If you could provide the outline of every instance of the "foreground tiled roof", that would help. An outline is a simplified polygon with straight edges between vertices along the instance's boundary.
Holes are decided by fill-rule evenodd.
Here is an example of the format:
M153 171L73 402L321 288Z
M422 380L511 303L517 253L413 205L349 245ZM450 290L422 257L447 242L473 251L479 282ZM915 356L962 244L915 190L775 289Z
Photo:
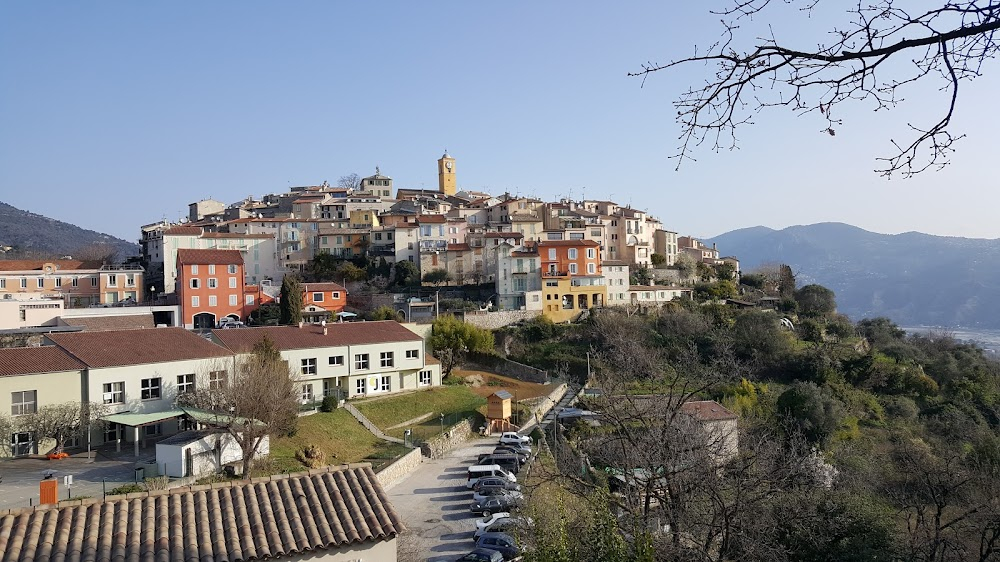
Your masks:
M60 318L60 322L65 325L70 326L80 327L87 331L97 331L120 330L154 328L155 326L153 315L150 313L145 314L106 316L80 317L73 316Z
M202 264L243 265L244 261L240 250L214 249L179 249L177 252L177 264Z
M91 368L147 364L186 360L220 358L232 356L227 350L187 330L172 327L149 329L51 334L46 337Z
M20 375L80 370L84 367L83 363L73 357L60 348L53 346L45 346L41 347L0 348L0 376Z
M248 562L311 553L320 555L343 546L392 539L405 529L368 463L315 470L299 474L110 497L105 501L83 500L56 507L49 506L0 511L0 559L9 562L38 562L54 560L76 560L154 562Z
M263 327L220 330L214 330L213 335L221 344L235 352L247 352L267 336L279 350L307 349L324 347L386 343L387 342L422 341L421 337L395 321L331 323L326 325L327 335L323 335L323 326L307 324L300 328L296 326Z

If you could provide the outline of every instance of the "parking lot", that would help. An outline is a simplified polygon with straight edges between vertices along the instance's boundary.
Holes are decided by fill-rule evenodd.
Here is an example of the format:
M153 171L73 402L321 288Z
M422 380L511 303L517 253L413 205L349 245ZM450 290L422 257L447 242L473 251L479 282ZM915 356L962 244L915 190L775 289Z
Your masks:
M58 481L60 499L68 499L69 492L64 485L64 476L72 475L74 480L71 492L73 498L84 497L102 498L105 489L110 490L122 484L134 481L134 457L131 457L94 452L94 461L89 460L84 452L65 459L54 461L36 458L7 459L0 461L0 509L27 507L32 503L37 504L39 493L39 481L43 478L46 471L54 471L54 476Z
M400 562L420 561L441 562L453 560L474 548L473 536L475 516L468 510L472 499L472 491L466 488L467 468L472 465L479 454L492 452L497 442L496 437L471 441L464 447L450 451L446 457L439 459L425 459L418 469L388 491L389 498L407 526L405 537L401 539Z

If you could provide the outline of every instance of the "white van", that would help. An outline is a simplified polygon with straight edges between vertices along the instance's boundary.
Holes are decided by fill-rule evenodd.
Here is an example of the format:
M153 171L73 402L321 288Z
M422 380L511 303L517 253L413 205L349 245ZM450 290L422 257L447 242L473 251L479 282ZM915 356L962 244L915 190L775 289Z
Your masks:
M480 478L491 477L500 477L516 483L516 477L498 465L495 464L491 465L473 465L468 468L468 473L467 488L472 489Z

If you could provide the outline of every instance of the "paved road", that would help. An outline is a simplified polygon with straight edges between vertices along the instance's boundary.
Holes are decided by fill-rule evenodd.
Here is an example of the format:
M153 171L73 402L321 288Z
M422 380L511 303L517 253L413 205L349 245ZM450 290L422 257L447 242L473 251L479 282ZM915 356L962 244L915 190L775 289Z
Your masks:
M467 476L467 467L473 464L478 454L492 451L498 441L494 438L469 441L466 446L452 451L442 459L425 459L417 470L389 490L388 495L407 528L405 542L408 548L412 548L419 559L429 562L441 562L453 560L460 555L473 549L474 516L468 511L472 498L472 492L465 487Z
M97 498L102 498L106 478L108 491L122 483L134 481L134 458L122 459L113 459L96 452L94 462L89 461L85 453L57 461L30 458L0 460L0 509L9 509L29 506L30 501L37 505L39 490L39 482L47 470L54 470L59 484L59 499L67 499L67 491L63 484L63 476L73 475L74 479L72 490L72 497L87 496Z

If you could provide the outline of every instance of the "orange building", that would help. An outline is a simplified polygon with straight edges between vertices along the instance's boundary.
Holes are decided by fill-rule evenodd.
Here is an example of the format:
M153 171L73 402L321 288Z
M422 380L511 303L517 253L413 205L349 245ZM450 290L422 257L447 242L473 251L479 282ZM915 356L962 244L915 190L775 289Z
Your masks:
M136 304L143 301L143 280L144 270L139 265L107 265L100 262L73 260L0 260L0 298L13 299L63 299L65 308L84 308L94 305Z
M238 250L198 249L178 249L177 254L177 293L179 300L183 325L188 328L212 329L224 318L243 320L249 312L245 290L245 271L242 253ZM256 303L248 306L254 308Z
M573 321L585 310L595 307L605 306L607 291L601 269L600 246L595 240L556 240L554 241L541 241L537 244L541 267L543 302L543 314L555 322Z
M331 320L338 313L343 311L347 301L347 289L336 283L329 282L325 283L303 283L303 320L307 322L318 322L324 320Z

